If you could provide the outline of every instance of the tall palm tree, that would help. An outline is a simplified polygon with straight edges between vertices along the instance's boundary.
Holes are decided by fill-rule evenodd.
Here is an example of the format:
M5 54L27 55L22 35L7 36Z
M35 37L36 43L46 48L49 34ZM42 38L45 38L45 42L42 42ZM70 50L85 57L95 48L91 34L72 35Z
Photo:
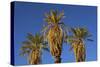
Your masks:
M63 22L62 21L63 17L64 19L64 12L62 11L63 12L59 12L56 10L51 10L50 12L46 13L45 14L45 19L44 19L46 23L47 21L47 23L44 28L43 31L44 36L47 40L49 44L50 48L51 55L55 58L55 63L60 63L61 61L61 56L62 48L62 44L63 40L66 35L66 31L67 33L66 28Z
M92 41L94 40L89 39L87 38L91 36L87 29L85 28L81 28L77 27L79 28L73 28L71 29L73 33L73 35L68 37L67 41L68 39L68 42L72 43L71 44L71 49L73 49L76 61L77 62L85 61L86 57L86 55L85 42L84 44L85 40Z
M23 46L21 48L21 52L22 50L21 55L29 54L28 55L29 64L38 64L42 61L41 60L42 49L49 51L47 47L45 42L43 40L43 36L42 36L38 34L37 33L34 37L31 33L28 33L27 39L29 40L23 42Z

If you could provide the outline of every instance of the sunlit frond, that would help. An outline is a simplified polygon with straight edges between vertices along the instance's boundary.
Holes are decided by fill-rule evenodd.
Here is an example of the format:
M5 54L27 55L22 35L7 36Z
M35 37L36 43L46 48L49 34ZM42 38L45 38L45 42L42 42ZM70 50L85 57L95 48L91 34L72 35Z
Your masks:
M60 22L60 20L64 17L64 13L63 10L60 14L57 10L52 10L48 13L45 13L45 21L49 23L47 24L53 24L51 23L56 24Z
M85 28L73 28L71 29L75 37L80 38L86 39L87 38L91 36L87 29Z
M57 21L59 22L63 17L64 19L64 11L62 11L57 17Z

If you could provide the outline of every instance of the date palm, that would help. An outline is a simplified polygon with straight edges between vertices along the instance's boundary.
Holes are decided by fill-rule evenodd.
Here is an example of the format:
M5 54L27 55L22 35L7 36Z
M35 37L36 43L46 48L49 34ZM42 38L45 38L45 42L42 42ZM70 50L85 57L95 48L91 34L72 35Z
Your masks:
M84 44L85 40L91 41L93 40L87 38L91 36L87 29L85 28L81 28L77 27L79 28L73 28L71 29L73 33L73 35L68 37L67 41L68 39L68 42L72 43L71 44L71 49L73 49L76 61L77 62L85 61L86 57L86 55L85 42Z
M29 64L39 64L41 62L41 58L42 50L43 49L48 51L48 49L45 42L43 40L43 36L42 36L38 34L37 33L34 37L31 33L28 33L27 39L28 40L23 42L23 46L21 48L21 52L22 50L21 55L29 54L28 55Z
M54 59L55 59L55 63L61 63L61 59L62 45L64 37L66 37L66 31L67 33L66 28L63 22L62 21L63 17L64 19L64 12L62 11L63 12L59 12L56 10L51 10L50 12L46 13L45 14L45 22L47 22L47 23L44 28L43 31L44 36L47 41L48 41L50 48L50 52Z

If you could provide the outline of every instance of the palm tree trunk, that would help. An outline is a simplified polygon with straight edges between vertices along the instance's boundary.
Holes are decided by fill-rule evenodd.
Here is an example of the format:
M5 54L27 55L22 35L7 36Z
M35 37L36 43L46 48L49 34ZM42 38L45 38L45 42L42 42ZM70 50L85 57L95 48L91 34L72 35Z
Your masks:
M34 52L33 50L29 57L29 64L33 65L34 64L39 64L40 62L40 54L38 50L35 50Z
M56 56L58 57L55 57L55 63L61 63L61 59L60 56Z
M79 56L80 54L79 61L81 62L85 61L85 48L83 44L81 44L80 47Z
M62 42L63 36L62 29L59 28L59 27L55 27L51 29L50 30L48 34L48 39L50 47L50 51L52 55L52 57L53 55L55 59L55 63L60 63L61 62L61 58L60 58L62 50Z
M76 62L81 62L85 61L85 48L83 43L79 43L78 45L74 47L74 53L76 58Z

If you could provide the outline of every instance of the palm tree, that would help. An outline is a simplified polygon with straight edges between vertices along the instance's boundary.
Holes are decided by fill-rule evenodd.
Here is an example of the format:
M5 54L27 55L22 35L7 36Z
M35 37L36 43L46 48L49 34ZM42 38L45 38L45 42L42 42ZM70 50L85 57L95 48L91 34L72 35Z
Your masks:
M50 51L51 55L55 58L55 63L61 63L61 59L62 45L63 40L66 35L66 31L67 33L64 23L63 24L62 20L64 17L64 12L62 11L63 12L59 12L56 10L51 10L50 12L46 13L45 14L45 19L44 19L46 23L47 21L47 23L44 28L43 31L44 36L45 38L48 42L50 47Z
M29 54L28 55L29 64L38 64L42 61L41 60L42 49L49 51L48 50L45 42L43 42L43 36L41 36L38 34L37 33L34 37L31 33L28 33L27 39L29 40L23 42L24 45L21 47L21 52L22 50L21 55Z
M81 28L77 27L79 28L73 28L71 29L73 33L73 35L68 37L67 41L71 43L71 49L73 49L76 61L77 62L85 61L86 57L86 52L85 45L84 41L86 40L90 41L94 41L90 39L87 38L91 36L87 29L85 28Z

